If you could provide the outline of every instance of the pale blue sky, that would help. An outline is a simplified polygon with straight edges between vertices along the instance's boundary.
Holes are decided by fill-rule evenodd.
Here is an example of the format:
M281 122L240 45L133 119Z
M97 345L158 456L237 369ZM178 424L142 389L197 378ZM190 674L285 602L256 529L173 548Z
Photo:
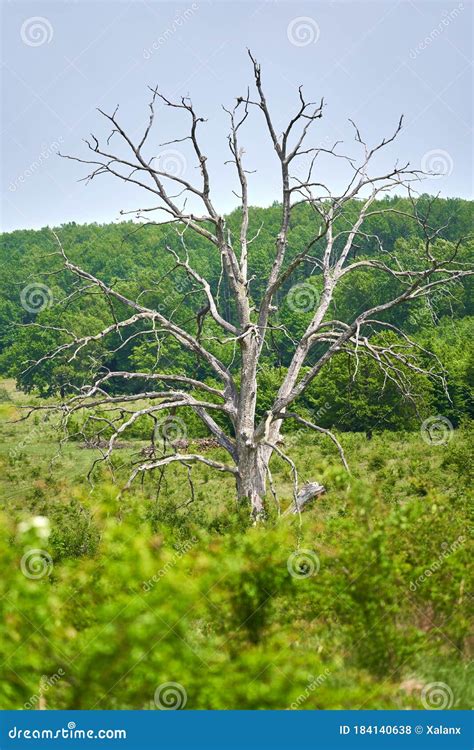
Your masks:
M204 150L208 154L215 202L222 211L235 206L235 177L227 160L227 120L220 104L228 105L253 82L245 47L250 47L261 62L270 106L280 127L297 106L297 86L303 83L307 97L317 101L323 94L327 103L324 120L318 124L312 144L326 144L335 137L353 139L346 118L353 117L370 142L392 132L402 111L406 115L406 126L387 156L409 160L414 167L431 165L447 174L426 182L426 192L472 197L472 3L467 1L336 2L332 0L313 2L169 2L100 0L12 1L3 1L2 100L2 229L34 228L66 222L117 221L120 209L134 209L148 203L133 189L105 176L87 186L77 180L86 174L83 166L57 158L54 151L86 155L81 139L92 131L98 135L107 133L95 107L111 111L120 102L120 115L131 132L139 132L147 121L148 85L157 84L170 97L191 94L196 110L209 119L202 131ZM250 184L251 203L264 206L279 198L277 163L257 111L241 135L249 168L258 169ZM158 143L185 135L185 121L158 109L158 127L150 145L162 153ZM171 155L190 178L197 173L184 146ZM336 188L343 176L331 165L323 162L319 176Z

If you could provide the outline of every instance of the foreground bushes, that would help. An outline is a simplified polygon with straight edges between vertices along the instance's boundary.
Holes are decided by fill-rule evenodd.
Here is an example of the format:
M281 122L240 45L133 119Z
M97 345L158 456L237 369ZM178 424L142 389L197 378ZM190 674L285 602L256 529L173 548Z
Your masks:
M155 691L165 683L178 683L178 700L188 708L422 708L421 693L424 684L443 680L452 692L452 708L470 708L468 661L466 490L455 469L469 442L460 432L450 448L434 455L416 438L406 439L406 456L399 444L395 464L386 437L363 447L356 435L351 438L358 447L358 468L351 480L332 461L301 443L299 465L323 477L329 492L300 522L270 519L265 529L248 528L246 517L231 513L225 497L216 512L216 497L209 507L204 497L181 513L173 509L173 496L184 492L178 479L158 504L136 494L119 500L116 488L102 485L91 494L76 487L68 503L45 490L41 503L30 497L30 509L13 520L3 516L0 525L0 605L3 615L0 627L0 708L156 708ZM273 475L282 483L285 469L277 464ZM364 476L367 464L372 465L369 483ZM32 550L43 550L32 560L27 557Z

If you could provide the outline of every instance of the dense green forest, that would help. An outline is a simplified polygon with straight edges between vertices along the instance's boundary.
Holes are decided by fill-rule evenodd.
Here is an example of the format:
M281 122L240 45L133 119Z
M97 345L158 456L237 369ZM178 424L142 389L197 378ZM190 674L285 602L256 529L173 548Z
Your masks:
M1 245L0 374L17 378L19 387L27 391L37 388L42 395L63 394L84 383L92 358L106 371L159 367L173 373L187 372L212 381L202 362L179 347L171 337L156 339L135 323L133 338L124 344L118 334L107 352L98 343L71 363L66 356L43 362L38 368L28 366L67 339L67 329L79 335L94 333L124 316L119 304L96 292L78 295L77 278L63 270L54 235L48 227L39 231L17 231L3 236ZM419 414L440 412L457 425L465 417L472 416L473 360L472 351L474 298L472 276L461 283L452 283L427 298L393 308L384 318L438 356L446 369L451 402L439 385L421 376L413 384L416 402L400 399L400 393L373 361L365 359L355 378L349 355L340 354L325 368L300 400L301 414L317 413L322 427L337 426L340 430L407 429L419 423ZM64 225L57 230L68 257L119 291L145 300L148 305L169 315L190 332L197 332L197 315L204 300L181 268L174 272L174 259L167 246L179 251L181 242L173 226L126 223L106 225ZM276 390L293 351L293 342L303 331L322 286L321 276L315 267L304 263L279 295L271 339L263 354L259 378L259 409L263 411ZM413 208L407 199L392 197L375 204L385 212L367 219L365 233L352 252L359 258L396 254L416 264L417 253L422 252L423 240L419 224L408 217ZM440 253L462 239L456 260L463 262L472 257L473 202L457 199L431 201L426 195L416 203L420 216L426 211L433 226L444 227L437 244ZM280 219L280 205L252 209L249 235L258 235L250 246L251 294L258 306L270 266ZM347 320L368 304L376 304L396 292L396 279L362 269L343 280L332 306L339 320ZM228 320L234 314L218 256L201 237L186 236L186 245L194 265L209 281L214 294L218 295ZM288 263L316 231L314 212L303 204L293 211L289 236ZM210 346L231 369L237 370L233 347L216 342ZM302 282L310 304L292 305L288 290ZM204 321L202 335L219 337L209 315ZM239 211L228 217L229 229L238 236ZM346 209L341 224L357 214L359 207L356 201ZM34 296L29 305L22 297L25 291ZM395 338L398 333L386 332L378 336ZM45 330L40 326L51 326L59 330Z

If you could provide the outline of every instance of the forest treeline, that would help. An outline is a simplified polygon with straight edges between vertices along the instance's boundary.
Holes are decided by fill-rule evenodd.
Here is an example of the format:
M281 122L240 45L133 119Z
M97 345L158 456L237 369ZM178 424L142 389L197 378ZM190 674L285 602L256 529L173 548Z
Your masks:
M118 329L108 337L107 349L103 341L91 344L70 362L70 352L32 367L32 363L70 339L70 330L79 335L94 334L131 314L124 306L94 289L84 291L84 284L64 269L56 238L49 227L38 231L23 230L2 234L0 252L0 375L14 377L22 391L37 390L42 396L65 395L88 381L98 362L102 370L151 372L154 368L213 380L203 363L172 340L138 321L124 339ZM369 332L379 341L399 339L400 347L406 343L398 329L438 356L447 373L450 399L437 383L407 372L407 397L401 401L397 387L372 360L362 356L356 370L354 358L342 353L330 361L298 403L300 413L310 415L322 426L344 430L409 429L419 424L420 415L441 413L456 425L473 415L474 360L473 356L474 308L471 277L435 291L431 299L424 297L386 312L384 319L395 327L386 333ZM238 355L206 313L203 290L177 265L170 248L183 257L187 251L192 266L207 279L225 317L233 321L235 314L218 253L206 240L173 224L139 224L127 222L103 225L69 223L55 229L69 258L114 288L166 314L196 335L237 374ZM294 350L294 341L301 337L323 286L318 264L310 261L300 267L279 294L271 320L272 331L263 354L259 378L259 409L262 413L273 398ZM351 252L358 259L378 257L393 266L397 259L421 264L424 256L424 238L419 224L409 217L414 208L408 199L393 197L377 202ZM430 226L443 228L436 243L436 253L448 256L461 238L456 260L472 261L474 242L472 236L473 202L457 199L441 199L433 203L429 196L421 196L416 203L417 213L428 218ZM334 299L329 315L347 322L364 308L395 296L401 282L388 274L362 268L347 275ZM251 209L249 260L252 300L258 306L271 265L282 207L276 203L272 207ZM321 221L308 204L294 208L289 232L288 263L317 233ZM361 209L356 200L346 208L339 227L343 232ZM238 243L240 216L238 209L227 218L230 235ZM313 245L312 256L317 259L325 244ZM134 389L135 384L121 381L120 388ZM320 356L322 349L315 347L312 357Z

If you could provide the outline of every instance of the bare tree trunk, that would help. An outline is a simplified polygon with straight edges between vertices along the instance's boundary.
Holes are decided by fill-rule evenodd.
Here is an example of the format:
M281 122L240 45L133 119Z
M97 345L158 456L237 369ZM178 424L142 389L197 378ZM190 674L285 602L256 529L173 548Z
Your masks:
M241 501L249 502L251 507L251 515L255 522L262 520L265 514L264 505L264 499L266 491L266 483L268 460L268 454L261 445L253 446L242 445L238 457L238 473L236 478L238 499Z

